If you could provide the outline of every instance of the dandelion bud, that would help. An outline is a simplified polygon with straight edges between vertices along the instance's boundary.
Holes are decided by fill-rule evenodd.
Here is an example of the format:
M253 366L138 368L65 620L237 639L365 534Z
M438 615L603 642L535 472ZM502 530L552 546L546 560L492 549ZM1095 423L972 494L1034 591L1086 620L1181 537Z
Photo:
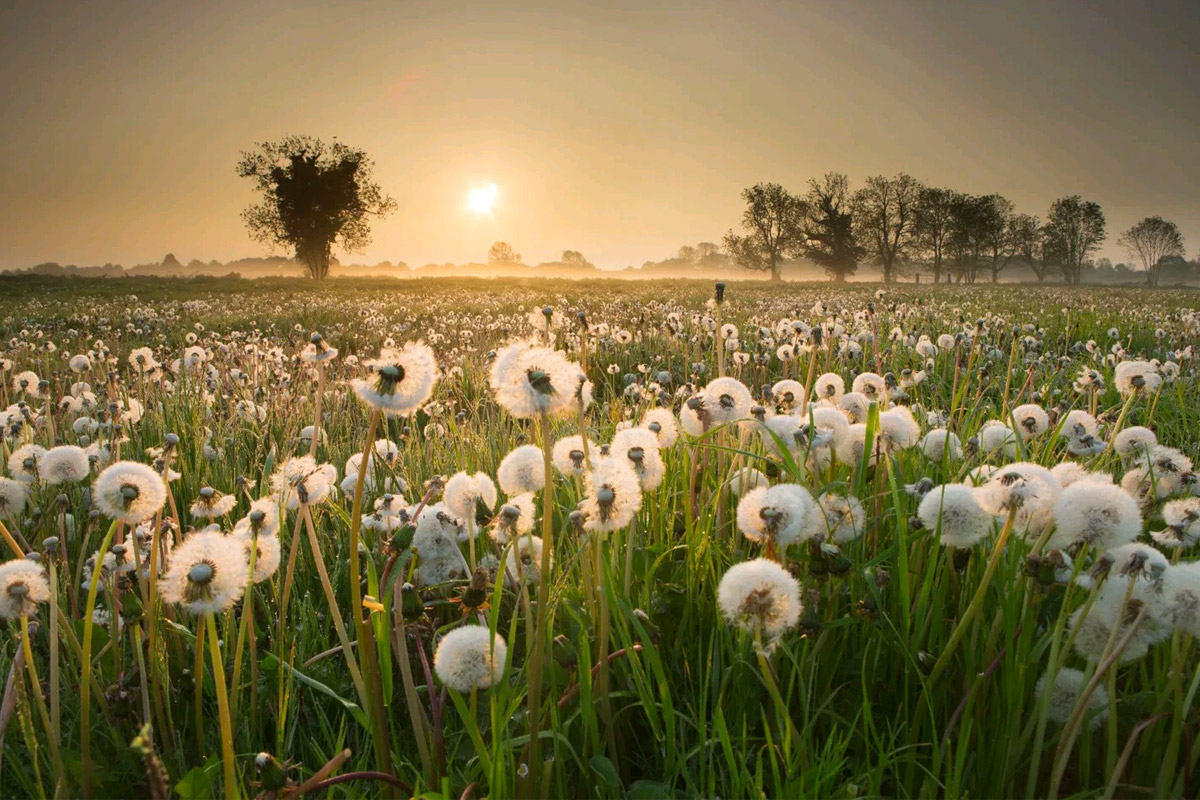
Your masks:
M715 299L718 304L722 303L724 300L726 286L725 282L719 282L721 281L715 283Z

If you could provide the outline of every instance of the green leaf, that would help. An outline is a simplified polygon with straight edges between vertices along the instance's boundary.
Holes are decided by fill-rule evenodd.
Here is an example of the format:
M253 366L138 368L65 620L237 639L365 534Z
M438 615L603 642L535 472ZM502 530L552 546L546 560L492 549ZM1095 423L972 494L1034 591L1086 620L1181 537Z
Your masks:
M620 796L622 792L622 784L616 768L608 758L602 755L594 755L589 761L590 767L600 778L611 792L611 796Z
M275 672L281 667L287 670L300 682L336 700L343 705L359 723L366 729L370 729L368 717L359 705L342 697L331 688L325 684L304 674L290 665L279 660L273 653L262 660L262 668L268 672Z
M216 764L211 760L203 766L194 767L175 785L174 789L177 795L185 800L200 800L215 796L215 788L208 770Z
M626 800L661 800L671 797L670 791L667 785L659 782L646 780L637 780L631 785L629 790L626 795Z

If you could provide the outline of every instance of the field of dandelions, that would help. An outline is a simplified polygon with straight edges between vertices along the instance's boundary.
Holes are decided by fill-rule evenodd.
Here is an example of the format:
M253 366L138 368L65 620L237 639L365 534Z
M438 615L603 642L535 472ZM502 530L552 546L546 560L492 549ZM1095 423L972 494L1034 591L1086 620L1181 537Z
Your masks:
M1187 291L730 284L439 281L377 284L142 280L91 282L7 280L0 287L0 549L2 797L442 797L1184 797L1200 792L1200 563L1200 485L1190 457L1200 457L1199 294Z

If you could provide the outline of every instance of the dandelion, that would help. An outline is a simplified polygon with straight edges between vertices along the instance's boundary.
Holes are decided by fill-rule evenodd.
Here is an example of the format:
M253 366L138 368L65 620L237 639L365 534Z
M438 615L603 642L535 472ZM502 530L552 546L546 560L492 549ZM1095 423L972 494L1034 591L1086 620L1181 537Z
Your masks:
M1047 699L1047 718L1059 725L1066 724L1079 701L1086 683L1086 675L1079 670L1071 668L1061 668L1056 674ZM1088 700L1088 707L1090 714L1089 726L1093 730L1097 729L1108 716L1108 695L1103 686L1097 686ZM1046 688L1047 676L1043 675L1036 684L1035 693L1040 698L1044 695Z
M281 561L281 542L277 536L257 536L234 533L230 537L242 543L246 552L245 558L249 561L252 555L252 547L254 568L253 583L260 583L272 577L278 569Z
M707 417L709 426L723 424L744 419L749 416L753 400L751 393L741 382L733 378L723 377L712 380L700 394L704 413Z
M90 473L90 465L86 451L78 446L65 445L52 448L43 454L38 466L39 477L45 483L51 485L66 483L74 483L86 479Z
M556 469L563 475L577 477L583 475L591 466L587 459L589 455L594 459L599 447L594 442L588 441L586 447L582 436L575 435L566 437L557 441L552 449L552 461ZM541 450L538 449L540 468Z
M190 534L173 552L170 565L162 584L163 599L167 602L176 603L195 616L222 612L229 609L242 597L249 579L248 553L241 539L225 536L216 531Z
M93 497L100 511L109 518L131 525L135 525L154 516L161 510L167 498L166 488L162 477L151 467L135 462L123 461L113 464L100 473L93 486Z
M545 483L544 455L541 449L534 445L523 445L513 450L503 458L497 469L497 479L501 489L506 495L510 496L543 490Z
M1148 428L1141 426L1131 426L1119 431L1113 438L1112 445L1114 450L1123 458L1127 459L1142 456L1158 445L1156 434Z
M779 564L767 559L760 558L735 565L726 571L719 584L717 599L723 616L728 623L747 631L761 634L772 639L793 628L798 622L802 610L799 582Z
M28 484L24 482L5 477L0 477L0 519L5 518L15 520L24 510L28 501Z
M925 528L938 534L940 543L955 548L970 548L982 541L991 532L993 518L978 502L976 490L961 484L946 484L930 490L922 499L917 512L918 517Z
M377 359L368 359L363 362L370 372L369 377L354 379L349 383L356 395L368 406L389 416L411 416L429 400L437 379L437 367L433 351L425 344L418 342L406 344L398 349L391 348L383 350Z
M226 515L236 506L237 500L236 496L223 494L210 487L204 487L199 490L198 496L189 509L191 516L196 519L215 519Z
M782 413L786 413L805 406L806 395L804 386L797 381L789 379L777 381L771 388L771 398Z
M866 513L860 501L852 496L826 492L819 496L814 513L809 514L807 526L810 530L815 526L816 530L803 538L819 538L839 544L844 544L859 538L865 530L866 520Z
M870 402L878 402L887 393L887 385L885 379L876 373L864 372L855 377L852 383L852 392L863 396ZM821 395L820 390L816 394Z
M659 451L657 435L645 428L629 428L616 433L608 451L611 458L628 460L637 475L642 491L651 491L657 488L665 475L665 468Z
M817 513L813 499L805 488L794 484L782 484L772 487L759 487L744 494L737 505L736 518L738 528L747 539L760 543L770 543L784 548L800 539L810 515Z
M433 668L439 679L447 686L459 692L465 693L475 689L486 689L492 687L502 679L507 661L507 644L501 635L491 633L488 628L477 625L465 625L449 632L440 640L435 654Z
M519 585L522 580L532 585L540 583L543 558L543 542L540 537L524 535L513 540L513 545L508 552L505 567L509 583L514 586Z
M536 511L535 497L531 492L510 497L493 518L488 535L499 545L503 546L516 537L522 536L533 529Z
M630 524L643 502L639 478L629 462L609 457L599 460L588 475L585 499L579 504L579 509L584 515L584 529L590 532L605 533L619 530Z
M653 432L658 439L659 448L670 448L678 438L678 431L675 418L667 408L649 409L643 416L639 424L640 427L645 428Z
M526 418L544 415L554 416L572 410L576 391L583 385L585 379L580 370L557 351L527 343L519 343L507 346L497 354L490 373L490 382L498 403L515 417Z
M956 461L962 459L962 447L959 438L952 432L941 428L928 431L919 443L925 457L938 464L944 460Z
M1127 493L1115 485L1089 481L1074 483L1062 490L1054 507L1055 532L1047 542L1049 549L1064 549L1074 544L1085 542L1106 549L1111 549L1133 541L1142 531L1142 517L1136 501Z
M1162 377L1153 364L1143 361L1130 360L1118 363L1114 371L1114 382L1122 397L1128 398L1138 393L1155 394L1162 385Z
M336 478L336 468L329 464L318 464L314 458L306 455L292 458L284 462L271 477L270 481L273 492L278 496L280 503L289 510L296 510L302 505L317 505L325 501L329 496Z
M1042 407L1035 404L1024 404L1012 409L1012 415L1016 422L1016 429L1023 440L1029 440L1046 432L1050 427L1049 415Z
M1013 430L1000 421L993 420L984 424L980 429L978 435L978 448L981 454L988 456L1000 454L1008 458L1014 458L1017 454L1017 437Z
M489 522L497 500L496 486L491 478L484 473L478 472L473 475L463 472L458 472L447 481L444 492L444 502L446 510L474 532Z
M814 397L819 400L834 403L845 391L845 383L841 376L834 373L824 373L816 379L813 390Z
M439 504L426 507L417 521L412 544L420 557L419 577L422 584L428 586L467 576L470 572L467 563L458 547L458 541L463 532L459 522Z
M50 601L50 586L43 567L38 562L27 559L13 559L0 565L0 618L12 620L31 615L36 611L37 605Z
M43 448L34 444L25 444L12 451L7 462L10 474L14 479L26 482L33 482L37 480L40 463L47 451Z

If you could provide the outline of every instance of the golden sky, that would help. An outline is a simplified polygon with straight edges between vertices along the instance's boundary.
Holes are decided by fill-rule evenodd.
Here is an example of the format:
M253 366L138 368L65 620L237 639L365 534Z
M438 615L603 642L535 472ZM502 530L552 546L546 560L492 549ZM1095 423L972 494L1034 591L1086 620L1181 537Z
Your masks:
M381 184L399 203L398 212L375 226L373 245L353 262L484 260L489 244L503 238L534 264L575 248L604 268L668 257L682 244L718 238L739 219L742 187L773 180L799 191L809 177L833 170L848 172L855 184L867 175L905 171L925 181L976 193L1000 192L1024 211L1043 215L1053 198L1076 192L1101 203L1110 223L1105 255L1121 259L1116 235L1143 215L1160 214L1181 224L1191 256L1200 244L1200 7L1193 2L1126 3L820 2L423 3L77 2L7 0L0 11L0 150L5 170L0 190L0 269L51 260L75 264L157 262L169 250L184 261L264 254L245 234L238 213L252 200L251 187L233 171L241 149L290 132L336 137L373 155ZM498 184L495 212L477 216L465 211L471 186Z

